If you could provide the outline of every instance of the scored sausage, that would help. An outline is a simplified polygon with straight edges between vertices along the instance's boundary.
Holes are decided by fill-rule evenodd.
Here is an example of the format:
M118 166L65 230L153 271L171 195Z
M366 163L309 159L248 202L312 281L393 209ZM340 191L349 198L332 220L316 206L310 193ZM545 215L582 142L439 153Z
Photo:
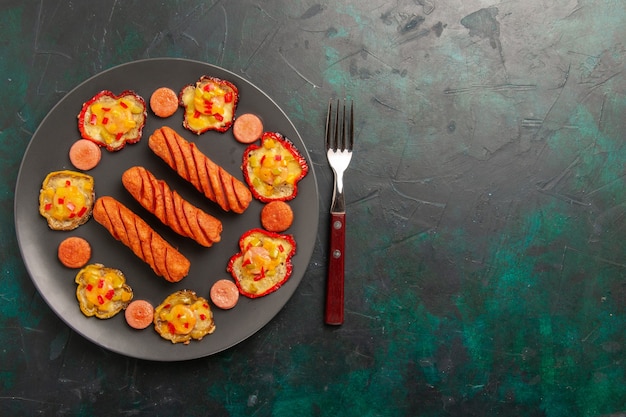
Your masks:
M212 201L217 203L223 210L238 213L243 213L249 205L252 199L252 195L248 187L206 156L192 143L186 140L171 128L164 126L153 133L149 139L149 146L152 151L163 160L183 178L188 181L199 191Z
M132 250L134 254L150 266L155 273L171 282L178 282L188 275L190 267L190 261L166 241L144 221L137 215L113 197L104 196L97 199L93 211L93 216L96 221L105 227L114 238L120 241Z
M209 247L221 240L222 222L185 200L177 193L171 190L166 182L158 179L144 167L135 166L124 172L122 176L122 183L132 196L145 208L153 214L164 224L180 235L191 238L202 246Z

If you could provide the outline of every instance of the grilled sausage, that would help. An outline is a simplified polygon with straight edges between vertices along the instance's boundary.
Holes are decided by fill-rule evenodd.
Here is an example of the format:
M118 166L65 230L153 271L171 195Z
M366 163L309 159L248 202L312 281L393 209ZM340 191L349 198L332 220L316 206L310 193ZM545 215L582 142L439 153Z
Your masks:
M180 235L191 238L201 245L207 247L221 240L222 222L185 200L176 192L171 190L166 182L158 179L144 167L135 166L124 172L122 176L122 183L129 192L144 208L153 214L164 224Z
M144 221L137 215L113 197L105 196L97 199L93 211L93 216L96 221L105 227L114 238L122 242L134 252L136 256L148 264L158 276L161 276L170 282L177 282L187 276L190 266L189 260L166 241Z
M188 181L199 191L212 201L217 203L223 210L238 213L243 213L249 205L252 198L251 192L245 184L234 177L223 168L215 163L206 156L192 143L187 141L171 128L164 126L153 133L149 139L149 146L152 151L163 160L183 178Z

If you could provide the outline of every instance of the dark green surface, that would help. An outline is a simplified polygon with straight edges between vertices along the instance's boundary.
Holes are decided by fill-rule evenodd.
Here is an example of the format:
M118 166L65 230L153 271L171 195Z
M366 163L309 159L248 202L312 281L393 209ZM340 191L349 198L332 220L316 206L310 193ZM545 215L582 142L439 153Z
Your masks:
M3 415L182 415L239 416L620 416L626 414L626 242L625 138L626 92L626 4L617 0L533 0L492 3L477 1L410 0L391 2L145 2L2 1L0 12L0 155L1 166L0 405ZM17 246L13 221L13 193L20 161L33 132L52 106L77 84L100 71L131 60L161 56L190 58L222 66L261 86L285 110L302 135L317 171L323 214L313 259L296 294L276 319L249 340L216 356L182 363L164 364L127 359L101 349L69 330L45 304L26 274ZM346 323L337 329L323 325L327 222L332 178L321 147L327 99L346 95L355 99L357 144L346 182L348 201Z

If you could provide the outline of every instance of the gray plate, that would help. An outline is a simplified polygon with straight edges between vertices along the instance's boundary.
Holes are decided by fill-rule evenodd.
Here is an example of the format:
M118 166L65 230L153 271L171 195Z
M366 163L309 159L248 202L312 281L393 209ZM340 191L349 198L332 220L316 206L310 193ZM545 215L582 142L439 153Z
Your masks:
M288 301L301 281L310 260L315 242L319 217L319 197L313 166L303 142L291 121L273 100L257 87L233 73L205 63L180 59L163 58L137 61L115 67L88 79L69 93L50 111L34 134L22 161L15 191L15 220L18 242L27 269L37 289L55 313L77 332L98 345L127 356L158 361L180 361L207 356L224 350L248 338L270 321ZM127 326L122 313L106 321L81 314L76 297L74 280L77 270L62 267L56 256L57 245L67 236L82 236L92 244L93 254L91 261L122 270L137 299L147 299L156 306L168 295L180 289L191 289L208 299L211 285L217 280L230 277L226 270L227 261L238 249L237 240L248 229L260 226L260 211L263 205L255 199L243 215L225 213L178 176L148 149L147 138L157 128L166 124L194 143L208 156L242 181L241 160L246 146L235 141L230 130L224 133L208 132L198 136L182 128L182 107L172 118L160 119L148 112L148 118L141 141L114 153L104 151L101 163L88 173L94 177L97 196L112 195L141 216L159 233L191 260L190 274L179 283L169 283L157 276L125 246L112 238L106 230L93 219L73 231L63 232L49 230L45 219L38 214L38 196L42 181L50 171L74 169L69 160L68 151L72 143L79 138L76 119L83 103L101 90L112 90L116 95L127 89L133 90L148 102L151 94L158 87L167 86L178 92L186 84L192 83L205 74L229 80L239 87L240 99L236 114L255 113L262 118L266 131L280 132L292 141L309 163L310 172L299 184L298 196L290 202L295 214L294 225L286 232L293 235L297 243L297 252L293 259L293 275L278 291L258 299L241 298L235 309L225 311L213 307L217 327L214 333L188 345L174 344L161 338L151 327L138 331ZM204 248L189 239L178 236L162 225L133 200L121 184L121 173L133 165L143 165L194 204L222 220L224 229L221 242L210 248Z

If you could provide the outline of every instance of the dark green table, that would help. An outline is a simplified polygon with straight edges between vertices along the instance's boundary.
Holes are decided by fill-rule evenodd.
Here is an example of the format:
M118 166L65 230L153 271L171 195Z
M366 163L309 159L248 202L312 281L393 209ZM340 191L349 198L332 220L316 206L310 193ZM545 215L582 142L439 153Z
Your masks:
M423 0L384 2L195 1L149 2L113 1L83 2L3 0L0 11L0 159L1 163L0 402L1 415L378 416L619 416L626 414L626 190L624 165L626 161L626 3L614 0L533 0L501 2ZM117 64L150 57L182 57L220 65L263 87L287 113L303 137L318 175L322 215L313 257L300 287L278 316L253 337L217 355L185 362L157 363L123 357L96 346L68 328L41 299L24 268L15 236L13 199L18 167L32 134L53 105L78 83ZM342 327L324 326L323 313L331 176L323 151L323 126L328 98L347 96L355 99L357 148L345 182L348 201L346 320Z

